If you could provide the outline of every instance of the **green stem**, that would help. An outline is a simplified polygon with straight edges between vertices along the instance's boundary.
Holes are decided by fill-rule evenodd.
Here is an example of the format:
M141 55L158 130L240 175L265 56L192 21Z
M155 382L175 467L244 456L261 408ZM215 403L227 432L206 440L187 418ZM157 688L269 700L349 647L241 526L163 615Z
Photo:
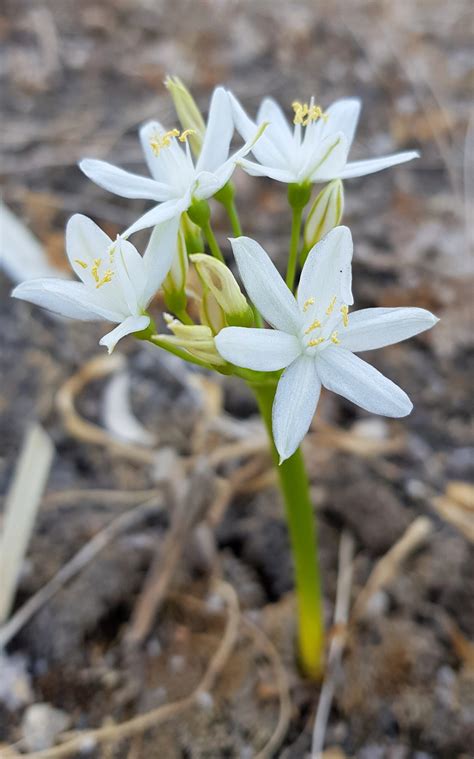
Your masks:
M291 235L288 264L286 276L286 283L290 290L293 291L296 272L296 268L298 259L298 253L302 219L303 211L303 207L296 206L298 207L293 207Z
M228 203L224 204L224 206L229 217L231 223L233 235L236 237L240 237L243 234L237 209L235 202L232 197Z
M277 469L281 491L283 496L293 558L298 609L298 647L300 663L304 673L313 679L320 679L323 671L324 655L324 632L323 599L319 566L316 522L310 496L309 483L302 454L299 448L293 455L278 466L279 457L273 442L271 416L276 385L251 384L269 435L274 461Z
M161 348L186 361L195 365L208 369L215 368L186 351L166 341L162 341L156 336L151 336L147 340L156 346Z
M209 247L211 254L216 258L222 262L224 262L224 258L216 238L214 234L209 220L203 224L201 228L203 232Z
M189 325L194 325L195 323L191 317L189 315L186 310L182 309L184 310L179 310L175 311L175 314L176 318L184 324Z

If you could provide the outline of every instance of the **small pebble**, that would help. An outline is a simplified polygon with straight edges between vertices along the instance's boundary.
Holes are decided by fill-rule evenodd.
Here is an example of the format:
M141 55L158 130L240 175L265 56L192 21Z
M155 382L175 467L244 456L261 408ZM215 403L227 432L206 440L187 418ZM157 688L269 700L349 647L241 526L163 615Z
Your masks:
M46 703L36 703L27 708L22 720L21 727L25 746L30 751L40 751L50 748L54 745L56 737L70 726L71 722L70 716L61 710L57 709Z

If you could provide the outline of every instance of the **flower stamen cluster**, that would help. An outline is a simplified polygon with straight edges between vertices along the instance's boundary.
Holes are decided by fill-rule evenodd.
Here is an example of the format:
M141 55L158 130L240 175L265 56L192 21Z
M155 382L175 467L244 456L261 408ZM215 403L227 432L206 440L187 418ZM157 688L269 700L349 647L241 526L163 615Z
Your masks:
M323 121L327 121L328 117L328 113L324 113L320 105L315 105L312 98L309 104L307 102L303 103L295 101L291 104L294 111L294 115L293 124L305 126L321 118Z
M155 156L157 157L163 148L170 147L172 139L177 138L181 143L185 143L190 136L195 134L195 129L187 129L180 132L180 129L175 128L160 135L157 131L150 139L150 146Z

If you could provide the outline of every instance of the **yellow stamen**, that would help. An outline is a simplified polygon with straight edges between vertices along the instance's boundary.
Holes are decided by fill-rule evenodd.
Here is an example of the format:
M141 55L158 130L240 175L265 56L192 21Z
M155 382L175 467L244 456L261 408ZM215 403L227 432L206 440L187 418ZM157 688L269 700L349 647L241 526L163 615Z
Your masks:
M308 347L314 347L320 345L326 339L323 337L318 337L320 338L313 339L308 342Z
M91 273L96 284L96 289L111 281L114 272L112 270L108 269L105 271L102 277L100 276L99 271L102 261L101 257L94 260L93 265L91 269Z
M84 261L79 259L75 259L75 263L76 263L84 269L86 269L88 268L88 264Z
M343 305L340 310L342 314L344 327L347 327L349 322L348 317L348 312L349 310L347 305Z
M180 142L186 142L187 138L192 135L196 134L196 130L190 128L185 130L180 134L178 138Z
M327 309L326 308L326 313L328 316L333 312L337 298L337 296L334 296L329 305Z
M304 332L304 334L308 334L315 330L316 329L321 327L321 323L319 320L315 320Z
M291 104L295 114L294 116L293 123L305 126L320 118L327 122L328 115L323 112L321 106L312 104L313 105L308 105L308 103L302 103L298 101L295 101Z
M180 133L179 129L175 128L162 134L163 135L155 134L150 141L150 145L156 157L163 148L169 147L173 138L178 138L180 142L185 142L190 135L195 134L195 130L191 129L187 129Z
M340 342L340 341L337 336L338 332L336 331L334 331L331 335L330 340L335 344L339 344Z
M313 306L315 302L315 301L314 297L311 297L306 300L305 301L303 305L303 312L306 312L312 304Z

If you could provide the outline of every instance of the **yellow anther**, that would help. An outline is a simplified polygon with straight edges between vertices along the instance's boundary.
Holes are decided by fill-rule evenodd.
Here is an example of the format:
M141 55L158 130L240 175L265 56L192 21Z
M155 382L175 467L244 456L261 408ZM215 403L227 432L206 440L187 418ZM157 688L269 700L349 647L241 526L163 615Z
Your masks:
M93 260L93 265L91 269L91 273L96 284L96 289L111 281L114 272L108 268L101 277L99 271L102 261L101 257Z
M338 296L334 296L326 310L326 314L329 316L333 311L336 303L337 297Z
M101 260L100 258L93 260L93 265L91 271L92 275L94 279L97 284L100 282L99 269L101 264Z
M88 264L84 261L79 259L75 259L75 264L76 262L81 268L86 269L88 268Z
M180 142L186 142L187 138L192 135L196 134L196 130L190 128L185 130L180 134L178 138Z
M343 305L340 310L342 314L343 322L344 327L347 327L349 322L348 318L348 314L349 310L347 305Z
M308 347L314 347L320 345L326 339L323 337L318 337L320 338L313 339L308 342Z
M315 301L314 297L309 297L311 298L306 299L303 305L303 312L306 312L309 308L310 306L314 305Z
M150 141L150 146L157 157L163 148L169 147L173 138L178 138L180 142L185 142L189 136L195 133L195 130L191 129L187 129L180 133L179 129L175 128L162 134L163 135L155 134Z
M323 112L321 106L317 105L308 105L308 103L302 103L298 101L295 101L291 104L295 114L294 116L293 123L305 126L320 118L327 122L328 115Z
M339 344L340 342L340 341L337 336L338 332L336 331L334 331L331 335L330 340L335 344Z
M315 330L316 329L321 327L321 322L318 320L316 320L312 322L312 323L304 332L304 334L308 334Z

